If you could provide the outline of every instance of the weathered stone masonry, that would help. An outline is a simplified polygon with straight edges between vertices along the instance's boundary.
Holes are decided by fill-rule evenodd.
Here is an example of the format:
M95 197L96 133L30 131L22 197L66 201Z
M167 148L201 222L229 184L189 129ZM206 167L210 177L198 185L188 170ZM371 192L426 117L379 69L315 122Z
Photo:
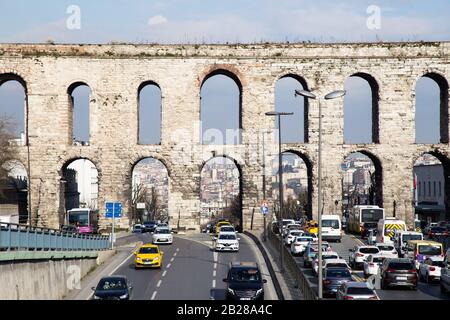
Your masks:
M298 44L292 45L270 44L248 45L26 45L0 44L0 75L5 79L12 75L22 79L26 89L28 109L28 131L30 138L31 165L32 211L41 226L58 227L63 210L60 178L64 167L71 159L88 158L96 165L99 172L99 208L103 208L106 200L122 200L125 213L129 211L131 199L131 171L135 163L144 157L154 157L166 164L170 178L169 211L172 225L177 225L178 211L182 212L180 226L193 227L198 224L200 173L203 163L212 157L212 151L235 160L242 172L244 228L249 228L252 209L256 207L254 226L261 226L262 220L258 207L262 194L260 130L274 127L273 119L263 114L274 109L275 82L281 77L290 74L302 77L310 90L322 96L332 90L343 89L345 80L350 76L359 73L370 75L378 84L378 136L374 144L348 145L343 143L343 99L327 101L323 106L324 149L323 164L325 210L335 211L335 200L341 200L341 161L352 152L361 151L378 160L381 168L382 191L379 195L388 214L392 214L394 200L396 204L396 216L412 221L412 170L415 160L425 152L434 153L444 164L446 176L450 176L450 150L448 143L448 101L444 104L443 143L434 145L415 144L415 84L421 76L431 73L450 79L450 43L427 43L331 44ZM235 146L204 146L199 143L200 90L203 80L218 69L232 72L242 85L242 144ZM145 80L158 83L162 93L162 112L161 145L137 145L138 88ZM71 110L67 90L75 82L84 82L91 88L90 121L90 146L72 146L71 141ZM312 199L313 214L317 216L317 165L318 113L316 101L310 101L308 112L308 143L283 145L283 149L296 152L311 163ZM268 164L277 151L277 143L270 140L266 150ZM450 207L450 185L447 178L446 193L447 211ZM21 147L21 162L27 163L27 147ZM120 220L121 226L129 226L127 217Z

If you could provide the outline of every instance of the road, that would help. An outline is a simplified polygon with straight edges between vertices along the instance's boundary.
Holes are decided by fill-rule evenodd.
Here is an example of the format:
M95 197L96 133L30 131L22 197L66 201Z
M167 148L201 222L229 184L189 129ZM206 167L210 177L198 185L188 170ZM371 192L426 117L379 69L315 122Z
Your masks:
M445 295L440 293L439 283L429 284L420 281L417 291L399 288L399 289L394 288L386 290L377 289L376 291L381 300L450 300L450 295ZM341 243L330 242L332 249L340 256L348 261L349 253L349 249L357 245L361 245L365 244L362 240L352 235L344 235ZM317 291L317 278L313 273L311 268L303 268L303 257L295 257L296 260L312 286ZM356 270L352 274L355 281L366 281L362 270Z
M228 264L232 261L261 261L260 254L251 239L240 233L240 250L236 253L217 253L212 250L210 236L206 234L198 234L191 236L174 236L174 242L170 245L160 245L160 249L164 252L162 269L141 269L135 270L133 265L134 255L130 255L113 274L127 276L133 288L131 299L136 300L208 300L212 299L221 300L225 298L226 286L222 279L226 277L228 269ZM122 244L137 238L144 243L151 242L151 234L138 234L122 240ZM267 290L266 284L266 298L271 299L275 298L271 290ZM263 277L270 281L270 277L263 272Z

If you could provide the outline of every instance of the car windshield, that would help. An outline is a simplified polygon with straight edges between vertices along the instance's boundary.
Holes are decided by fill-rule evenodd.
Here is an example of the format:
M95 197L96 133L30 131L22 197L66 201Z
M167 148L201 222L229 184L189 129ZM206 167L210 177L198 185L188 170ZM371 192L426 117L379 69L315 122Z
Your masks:
M380 250L377 248L366 248L368 247L364 248L364 247L359 249L359 252L365 254L372 254L379 253Z
M406 242L412 240L422 240L422 235L418 234L405 234L407 235L403 235L402 238L403 242Z
M364 222L378 222L379 220L384 218L384 216L383 209L362 209L361 212L362 218L361 216L361 221Z
M297 237L296 240L298 242L308 242L313 241L313 238L311 237Z
M141 226L139 225L135 225L134 228L137 229L141 229Z
M337 220L322 220L322 227L326 227L335 229L339 229L339 221Z
M157 229L155 233L158 234L170 234L170 230L168 229Z
M328 269L326 272L326 277L341 278L350 278L351 276L351 275L348 269L347 269L341 268L343 269Z
M325 265L327 266L325 267L331 268L335 267L336 268L347 268L347 265L343 263L329 263Z
M394 250L394 247L389 245L378 245L377 247L382 251L390 251Z
M234 232L234 228L232 227L221 227L221 231L230 232Z
M393 262L389 263L389 268L396 270L412 270L416 268L411 264L413 263L405 262Z
M219 239L222 240L236 240L236 236L233 234L221 234L223 235L219 235Z
M101 279L97 287L97 290L107 291L114 290L123 290L127 288L125 279L121 278L109 278L105 279Z
M248 269L232 269L230 273L230 280L234 282L260 282L261 280L260 273L258 269L250 268Z
M441 246L435 245L420 245L418 249L418 253L424 255L439 255L442 253Z
M140 247L139 253L142 254L156 254L158 253L158 249L155 247L142 247L141 249Z
M322 259L326 260L327 259L336 259L340 258L336 255L324 255L323 254Z
M371 289L366 287L351 287L347 289L347 294L354 295L373 295L374 293L375 292Z
M293 236L297 236L301 234L301 232L297 231L293 232L291 232L290 235Z

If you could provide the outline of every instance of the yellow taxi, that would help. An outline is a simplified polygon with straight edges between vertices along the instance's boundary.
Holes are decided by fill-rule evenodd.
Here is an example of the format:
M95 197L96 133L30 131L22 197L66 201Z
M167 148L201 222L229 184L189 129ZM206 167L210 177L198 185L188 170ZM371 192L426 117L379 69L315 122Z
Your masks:
M135 268L154 267L161 268L162 263L163 253L157 245L149 244L143 244L138 250L134 252L135 258L134 262Z
M228 221L221 221L217 223L216 226L215 232L217 235L220 231L220 228L223 226L227 225L231 225L232 224Z
M314 220L312 220L308 222L307 223L304 229L307 232L318 235L318 222Z

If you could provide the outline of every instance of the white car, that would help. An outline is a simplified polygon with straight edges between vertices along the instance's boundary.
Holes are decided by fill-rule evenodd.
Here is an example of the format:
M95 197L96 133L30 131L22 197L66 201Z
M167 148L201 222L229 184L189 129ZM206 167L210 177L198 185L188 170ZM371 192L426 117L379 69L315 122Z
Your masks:
M309 236L298 236L291 244L291 254L294 255L300 255L304 253L306 249L306 247L309 243L314 241L314 238Z
M300 225L292 223L285 226L284 225L283 236L284 237L288 235L290 231L296 230L299 231L303 231Z
M351 273L351 268L348 264L346 260L341 258L336 258L338 259L327 259L323 261L323 268L335 268L333 267L342 268L347 268Z
M419 272L418 272L420 279L424 280L428 283L429 283L434 280L438 280L439 282L441 275L441 268L445 268L444 257L440 256L431 256L424 261L420 263L419 268Z
M383 255L379 254L375 254L373 255L369 255L366 260L363 264L364 275L367 277L371 275L378 275L380 270L380 268L385 258Z
M395 248L394 244L386 243L376 243L375 245L380 251L380 255L381 255L387 258L399 258L397 250Z
M235 232L222 232L218 234L218 235L215 242L215 250L218 251L232 251L236 252L239 251L239 242L240 238L237 237Z
M152 243L155 244L161 244L163 243L168 244L172 244L173 242L173 237L172 233L169 228L165 227L158 227L160 228L156 228L152 235Z
M350 249L349 262L353 269L357 269L358 267L362 267L364 262L369 255L379 254L380 252L379 248L375 246L367 246L363 245L365 246L355 246L354 248Z
M339 259L339 255L335 252L331 251L327 252L322 252L322 265L324 261L328 259ZM318 272L318 252L313 259L312 262L312 267L313 271L317 276Z
M295 239L297 237L301 236L303 233L303 231L299 230L291 230L286 236L284 239L284 241L285 245L290 246L291 244Z

